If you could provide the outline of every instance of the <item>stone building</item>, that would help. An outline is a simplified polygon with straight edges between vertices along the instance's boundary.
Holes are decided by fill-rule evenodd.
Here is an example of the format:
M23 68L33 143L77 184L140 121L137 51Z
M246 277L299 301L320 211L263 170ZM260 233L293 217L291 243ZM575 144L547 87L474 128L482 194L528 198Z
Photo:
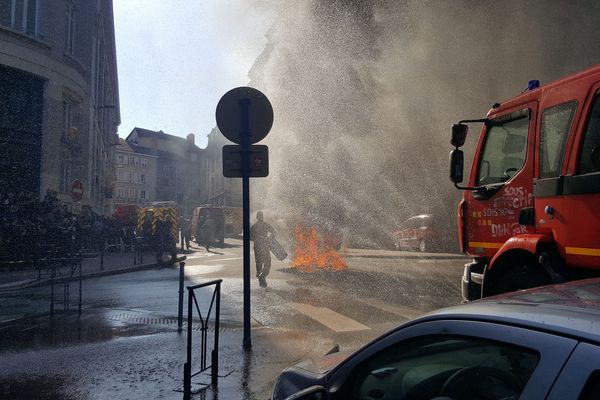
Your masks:
M232 143L225 138L218 128L214 128L208 136L208 141L203 162L204 166L203 171L205 175L206 187L206 198L205 203L218 206L238 207L242 207L242 183L240 178L224 178L223 173L222 146Z
M96 213L109 214L112 210L112 183L114 179L114 158L117 127L120 123L120 114L112 0L1 0L0 5L0 192L29 191L42 198L48 189L58 192L58 198L76 211L82 205L90 206ZM83 182L84 193L82 201L73 205L70 194L73 180Z
M195 145L195 134L189 134L185 139L180 137L167 134L161 131L154 131L135 127L126 139L127 143L156 156L156 201L175 201L181 206L186 216L190 216L194 207L204 202L206 198L205 189L205 182L202 167L202 161L204 150Z
M119 139L119 144L116 149L115 182L113 196L115 206L122 204L142 204L148 202L156 201L157 165L158 157L152 149L145 148L132 142L128 142L123 139Z

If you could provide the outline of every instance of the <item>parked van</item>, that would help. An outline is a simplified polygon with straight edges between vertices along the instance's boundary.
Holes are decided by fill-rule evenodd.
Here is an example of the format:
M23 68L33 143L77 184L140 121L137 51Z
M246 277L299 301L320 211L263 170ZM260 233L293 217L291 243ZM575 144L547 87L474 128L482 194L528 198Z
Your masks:
M222 207L201 206L195 208L192 217L192 236L194 241L199 244L204 245L207 238L211 238L211 245L216 243L220 247L224 246L225 228L225 219ZM203 223L208 219L212 220L207 224ZM208 225L210 231L205 230Z

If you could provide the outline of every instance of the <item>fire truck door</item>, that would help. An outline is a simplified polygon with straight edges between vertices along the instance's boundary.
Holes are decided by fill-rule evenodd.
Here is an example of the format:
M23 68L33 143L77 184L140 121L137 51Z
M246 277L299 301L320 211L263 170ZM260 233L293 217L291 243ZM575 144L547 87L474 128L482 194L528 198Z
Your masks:
M600 85L597 84L595 94L584 111L585 124L580 137L573 149L572 153L576 162L575 174L565 176L563 189L564 201L565 233L565 249L567 264L571 266L592 269L600 269L600 93L597 89Z
M539 178L534 181L534 201L536 232L545 233L553 237L560 253L564 255L565 227L565 212L563 192L564 177L562 173L564 164L568 158L565 154L574 116L577 108L577 101L570 101L550 106L544 109L541 114L541 124L538 142L539 151L537 153Z

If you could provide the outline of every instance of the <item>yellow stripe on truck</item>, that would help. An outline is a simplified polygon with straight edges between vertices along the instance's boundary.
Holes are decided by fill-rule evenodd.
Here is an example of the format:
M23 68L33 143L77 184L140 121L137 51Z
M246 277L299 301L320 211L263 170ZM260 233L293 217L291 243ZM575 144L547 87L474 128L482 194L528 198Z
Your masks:
M499 249L505 243L487 242L469 242L469 246L471 247L482 248L486 248Z
M565 250L567 254L577 255L594 256L600 256L600 249L590 248L567 247L566 247L566 250Z

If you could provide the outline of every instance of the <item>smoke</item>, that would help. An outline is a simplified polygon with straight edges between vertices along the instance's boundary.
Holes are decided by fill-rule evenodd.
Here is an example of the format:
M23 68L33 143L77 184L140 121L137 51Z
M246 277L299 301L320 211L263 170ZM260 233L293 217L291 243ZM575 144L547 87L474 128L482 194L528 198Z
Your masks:
M472 1L464 0L432 1L315 0L299 2L260 2L261 7L271 7L277 17L267 34L267 45L249 73L250 84L264 92L271 100L276 115L273 129L265 141L270 147L270 178L252 181L254 207L270 209L287 219L313 222L333 231L340 230L357 244L383 245L389 231L414 214L432 213L446 230L448 243L454 243L456 204L460 194L448 181L449 126L460 119L483 117L492 104L520 93L530 79L539 79L543 84L598 62L596 22L600 16L600 5L593 1ZM473 129L465 152L471 155L477 134Z

